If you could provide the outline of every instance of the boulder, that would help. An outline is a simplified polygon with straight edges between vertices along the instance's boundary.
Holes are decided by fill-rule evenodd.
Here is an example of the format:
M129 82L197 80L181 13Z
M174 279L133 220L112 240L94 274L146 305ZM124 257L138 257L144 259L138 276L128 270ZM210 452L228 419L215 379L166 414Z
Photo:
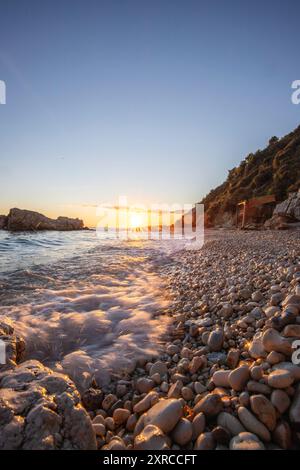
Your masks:
M7 216L3 215L0 215L0 229L5 229L7 225Z
M13 231L27 231L50 230L65 231L76 230L80 230L84 229L84 225L82 220L77 218L75 219L61 216L56 219L52 219L45 216L44 215L34 211L24 210L16 208L12 208L7 217L6 229Z
M62 449L97 450L95 433L88 413L81 405L80 396L73 382L65 375L54 372L33 359L1 373L0 380L0 449L22 449L27 450Z
M134 450L165 450L169 449L168 441L169 441L168 437L164 435L160 428L154 425L147 425L140 434L135 437L134 444Z

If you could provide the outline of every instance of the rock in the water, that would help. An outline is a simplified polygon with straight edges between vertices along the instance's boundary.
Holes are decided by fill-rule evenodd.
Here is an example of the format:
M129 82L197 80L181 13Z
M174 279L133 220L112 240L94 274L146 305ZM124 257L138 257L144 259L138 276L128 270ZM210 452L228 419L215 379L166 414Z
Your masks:
M243 407L239 407L238 410L238 415L240 420L246 429L247 430L255 434L263 440L263 441L270 442L271 438L270 433L266 426L259 421L247 408Z
M255 395L251 396L250 401L252 411L256 414L259 420L271 431L275 430L276 422L276 410L272 404L264 395L260 394L261 395Z
M191 422L185 418L181 418L176 425L172 432L171 436L173 441L177 444L181 446L185 446L187 443L191 441L193 433L193 427Z
M97 449L96 439L91 420L85 409L81 406L79 394L71 380L66 376L52 371L37 361L26 361L13 369L5 371L1 374L0 389L0 414L2 418L0 426L0 449L31 449L35 450L42 449Z
M264 450L265 448L264 444L263 444L255 434L248 432L242 432L236 436L231 439L230 444L230 449L233 450Z
M13 231L26 231L49 230L65 231L76 230L80 230L84 229L83 221L78 218L74 219L66 217L59 217L56 219L51 219L37 212L27 210L23 210L16 208L12 208L7 217L7 229Z
M149 424L143 429L141 433L136 436L134 442L134 449L139 450L169 450L168 439L159 427Z
M183 412L182 404L180 400L174 399L162 399L157 403L147 412L145 416L144 421L145 426L148 424L152 424L160 428L166 434L173 430L179 420L182 416Z

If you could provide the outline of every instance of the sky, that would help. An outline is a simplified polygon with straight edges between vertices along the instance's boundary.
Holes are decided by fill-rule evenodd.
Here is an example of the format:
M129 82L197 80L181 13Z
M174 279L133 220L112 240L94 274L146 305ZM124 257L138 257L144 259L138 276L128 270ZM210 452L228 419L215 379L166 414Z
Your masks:
M195 203L227 177L227 171L235 166L249 153L265 147L270 137L285 135L300 124L300 107L291 103L291 83L300 78L299 55L300 32L299 23L300 5L298 1L168 0L25 0L0 0L0 79L6 83L6 104L0 104L0 213L6 213L12 207L37 210L51 216L65 215L82 217L89 226L95 224L97 204L115 202L120 195L126 195L130 203Z

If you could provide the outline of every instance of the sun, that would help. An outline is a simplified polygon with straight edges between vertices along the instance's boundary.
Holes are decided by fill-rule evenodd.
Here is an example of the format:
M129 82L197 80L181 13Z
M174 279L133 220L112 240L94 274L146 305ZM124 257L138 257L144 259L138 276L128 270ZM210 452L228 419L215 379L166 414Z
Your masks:
M133 213L130 213L129 222L129 226L134 229L139 228L143 225L143 219L142 215L135 212L131 212Z

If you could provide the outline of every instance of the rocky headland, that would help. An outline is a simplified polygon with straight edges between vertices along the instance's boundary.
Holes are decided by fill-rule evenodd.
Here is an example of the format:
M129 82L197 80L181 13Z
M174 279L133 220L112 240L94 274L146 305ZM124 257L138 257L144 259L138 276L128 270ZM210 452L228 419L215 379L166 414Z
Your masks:
M13 327L3 318L1 336L9 345L9 361L0 371L0 436L0 448L79 449L97 448L105 450L130 449L186 449L190 450L221 449L243 450L294 449L300 447L300 370L297 351L300 334L300 233L296 231L231 232L219 231L200 251L185 250L174 254L170 262L162 268L161 274L170 304L168 314L172 320L168 338L161 352L154 358L137 357L136 367L111 377L111 383L101 389L95 381L80 396L71 380L64 375L50 370L37 361L24 361L22 350L26 347L21 339L14 336Z
M8 216L0 215L0 229L5 229L11 231L33 231L48 230L65 231L86 229L82 220L77 218L62 217L62 215L56 219L49 218L44 215L34 211L33 211L14 208L10 210Z

